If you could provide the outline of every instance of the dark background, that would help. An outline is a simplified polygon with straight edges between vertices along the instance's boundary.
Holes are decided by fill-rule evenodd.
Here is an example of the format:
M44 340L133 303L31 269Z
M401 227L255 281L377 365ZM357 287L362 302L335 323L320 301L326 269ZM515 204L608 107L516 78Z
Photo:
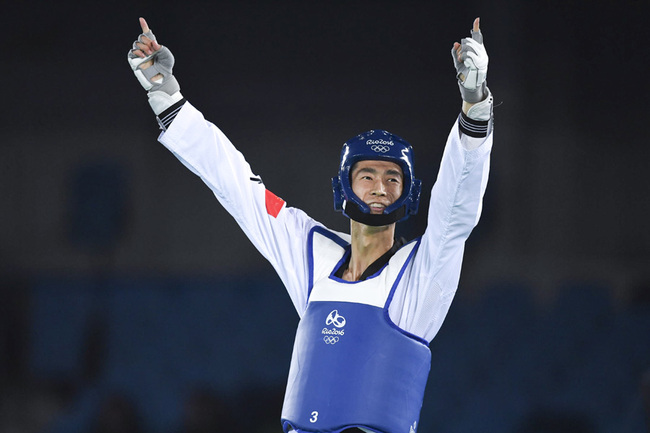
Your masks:
M495 97L495 143L482 220L469 241L458 295L445 325L432 345L434 363L421 423L422 432L487 431L535 432L560 431L634 432L643 430L642 374L650 367L650 250L648 161L648 2L506 2L343 1L221 2L122 2L86 3L65 1L17 3L2 15L0 204L1 380L0 432L97 431L111 419L137 419L145 431L188 431L191 420L256 431L279 431L279 410L297 316L276 276L204 185L156 141L158 130L144 93L126 62L126 53L139 33L138 16L144 16L160 41L176 55L175 73L186 97L229 136L272 191L333 229L347 231L348 221L332 210L329 180L335 173L341 143L360 132L381 127L404 137L416 148L416 173L424 182L423 204L428 202L445 140L461 106L449 52L452 43L469 34L473 18L479 15L490 60L488 83ZM407 238L421 234L427 216L422 212L399 228Z

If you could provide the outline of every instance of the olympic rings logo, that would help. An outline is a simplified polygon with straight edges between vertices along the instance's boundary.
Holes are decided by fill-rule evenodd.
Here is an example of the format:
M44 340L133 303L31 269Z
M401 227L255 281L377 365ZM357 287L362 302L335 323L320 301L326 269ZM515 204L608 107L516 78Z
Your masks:
M385 145L372 145L371 148L372 151L384 153L388 152L390 149L390 147Z
M339 337L335 336L331 336L327 335L329 336L324 336L323 339L326 344L331 344L331 345L335 344L339 341Z
M328 316L326 320L326 325L330 325L332 324L338 328L344 327L346 323L346 319L342 316L338 314L338 310L333 310Z

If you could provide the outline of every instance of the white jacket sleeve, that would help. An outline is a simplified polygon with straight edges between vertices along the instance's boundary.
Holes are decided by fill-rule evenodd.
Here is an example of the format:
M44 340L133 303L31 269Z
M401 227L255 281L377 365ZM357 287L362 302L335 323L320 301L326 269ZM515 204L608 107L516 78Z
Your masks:
M160 135L159 141L173 153L184 165L201 178L206 185L211 189L218 200L234 218L254 245L272 265L286 287L299 315L303 313L307 300L308 269L306 257L307 236L311 228L319 224L298 209L287 207L284 201L266 189L260 178L254 174L243 156L223 133L213 124L205 120L202 114L187 102L186 102L168 129Z
M487 184L492 137L491 132L486 138L473 138L460 133L457 120L448 136L437 179L432 189L428 212L427 227L411 266L406 271L396 290L393 302L390 307L390 317L402 328L429 341L436 335L449 309L459 282L465 242L480 218L483 197Z

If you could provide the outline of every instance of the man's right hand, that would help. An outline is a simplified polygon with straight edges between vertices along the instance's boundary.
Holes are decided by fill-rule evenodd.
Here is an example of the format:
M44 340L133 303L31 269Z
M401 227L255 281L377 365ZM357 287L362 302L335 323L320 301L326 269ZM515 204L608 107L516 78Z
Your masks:
M174 57L169 49L159 44L144 18L139 18L142 32L134 43L128 54L128 61L137 78L144 89L148 91L149 102L155 114L159 114L183 98L180 92L180 87L172 72L174 61Z

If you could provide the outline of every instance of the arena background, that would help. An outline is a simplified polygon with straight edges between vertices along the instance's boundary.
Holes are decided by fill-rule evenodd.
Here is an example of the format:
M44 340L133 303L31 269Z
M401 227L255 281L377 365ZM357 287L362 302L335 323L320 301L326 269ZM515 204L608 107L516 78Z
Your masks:
M417 175L424 180L423 203L427 203L447 134L461 106L449 52L452 43L468 34L473 18L479 15L490 60L488 83L495 97L495 147L482 220L468 242L459 291L443 328L432 344L433 366L421 421L420 432L641 432L648 428L650 349L650 260L649 197L647 2L506 2L342 1L220 2L22 2L4 10L2 17L0 207L0 432L280 432L279 413L297 316L278 278L206 187L155 140L159 130L142 90L125 61L126 52L139 32L138 17L144 15L161 42L172 49L183 94L231 138L272 192L334 229L347 230L348 220L333 211L329 180L335 173L341 143L361 131L381 127L404 137L415 146ZM413 238L425 229L424 211L400 228L400 234Z

